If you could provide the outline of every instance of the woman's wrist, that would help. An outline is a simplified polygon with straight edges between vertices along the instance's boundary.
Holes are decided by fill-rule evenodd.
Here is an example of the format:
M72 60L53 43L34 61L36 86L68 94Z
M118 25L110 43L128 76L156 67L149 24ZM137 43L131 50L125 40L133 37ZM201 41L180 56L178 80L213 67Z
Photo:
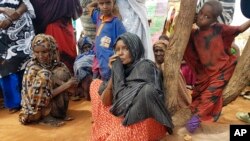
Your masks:
M22 14L17 11L15 11L10 17L11 20L13 21L18 20L21 16Z
M6 21L10 22L10 24L14 21L9 17L7 16L5 20L8 20Z

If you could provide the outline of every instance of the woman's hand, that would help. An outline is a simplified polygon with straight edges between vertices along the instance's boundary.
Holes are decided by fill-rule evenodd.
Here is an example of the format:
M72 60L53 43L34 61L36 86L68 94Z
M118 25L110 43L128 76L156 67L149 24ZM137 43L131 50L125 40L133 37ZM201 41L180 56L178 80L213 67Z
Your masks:
M112 63L118 58L116 57L120 57L119 56L115 54L109 58L109 62L108 65L110 68L111 70L112 66Z
M76 78L75 77L71 77L66 83L66 84L68 88L75 87L78 85L78 82Z
M17 15L13 13L15 13L15 10L13 9L8 8L4 8L4 12L3 13L7 16L11 18L13 20L15 20L19 18L20 17L13 17L13 16Z
M66 83L68 88L67 89L68 92L72 94L75 94L78 83L77 79L74 77L70 78Z
M5 8L4 7L0 7L0 13L4 13Z
M12 21L11 20L6 18L7 19L5 19L2 21L0 21L0 29L6 29L11 25Z

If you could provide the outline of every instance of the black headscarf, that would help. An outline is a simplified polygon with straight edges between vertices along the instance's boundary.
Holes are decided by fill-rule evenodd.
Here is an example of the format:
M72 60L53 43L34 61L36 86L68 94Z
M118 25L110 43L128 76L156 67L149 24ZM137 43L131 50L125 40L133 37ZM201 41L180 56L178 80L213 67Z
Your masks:
M164 125L168 128L168 132L172 132L173 125L169 114L164 104L164 94L162 88L162 79L159 71L153 62L144 58L144 48L140 39L137 35L130 33L124 33L117 38L116 42L121 39L129 49L132 57L132 64L128 67L122 64L121 60L119 58L113 62L112 66L113 102L112 106L110 110L113 115L118 116L124 116L123 125L130 125L150 117L152 117Z

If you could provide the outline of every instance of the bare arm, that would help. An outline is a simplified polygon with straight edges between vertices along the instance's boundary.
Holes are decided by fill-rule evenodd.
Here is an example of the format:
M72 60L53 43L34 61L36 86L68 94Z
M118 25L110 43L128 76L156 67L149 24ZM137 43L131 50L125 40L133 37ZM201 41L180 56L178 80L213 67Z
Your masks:
M12 21L18 20L22 15L24 13L27 11L27 8L25 4L23 3L15 10L7 8L5 8L3 13L9 17Z
M98 7L98 4L96 0L93 1L86 6L88 13L88 14L90 17L94 8Z
M2 21L0 21L0 28L5 29L6 29L10 26L12 22L17 20L21 17L23 13L27 11L27 8L25 4L23 2L16 10L8 8L0 8L0 13L2 13L6 15L6 19Z
M76 78L72 78L70 79L65 83L64 83L58 87L53 90L52 93L52 97L54 97L67 90L72 87L77 85L77 81Z
M241 24L239 28L240 32L244 32L246 30L250 27L250 20L248 20L248 21L242 24L242 26Z
M107 106L111 105L112 103L113 98L112 89L112 83L111 78L108 82L107 86L104 90L101 96L101 99L104 105Z

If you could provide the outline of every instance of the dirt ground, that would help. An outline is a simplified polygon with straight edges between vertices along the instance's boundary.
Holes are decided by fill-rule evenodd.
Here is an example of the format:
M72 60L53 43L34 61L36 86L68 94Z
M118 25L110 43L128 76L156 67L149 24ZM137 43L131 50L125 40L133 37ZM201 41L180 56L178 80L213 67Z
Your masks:
M4 109L0 109L0 141L85 141L89 140L90 135L91 123L91 105L89 101L70 101L69 114L75 118L75 120L66 122L66 125L59 127L52 127L45 125L40 125L38 124L25 126L20 124L18 120L18 113L9 114L8 110ZM192 137L192 141L213 141L218 140L229 141L229 124L246 124L236 119L235 114L237 111L249 112L250 100L243 99L242 97L238 97L238 98L227 106L223 108L222 114L218 122L213 124L204 125L194 134L188 134ZM188 133L185 128L175 128L175 134L170 136L169 135L163 140L168 141L183 141L183 136Z

